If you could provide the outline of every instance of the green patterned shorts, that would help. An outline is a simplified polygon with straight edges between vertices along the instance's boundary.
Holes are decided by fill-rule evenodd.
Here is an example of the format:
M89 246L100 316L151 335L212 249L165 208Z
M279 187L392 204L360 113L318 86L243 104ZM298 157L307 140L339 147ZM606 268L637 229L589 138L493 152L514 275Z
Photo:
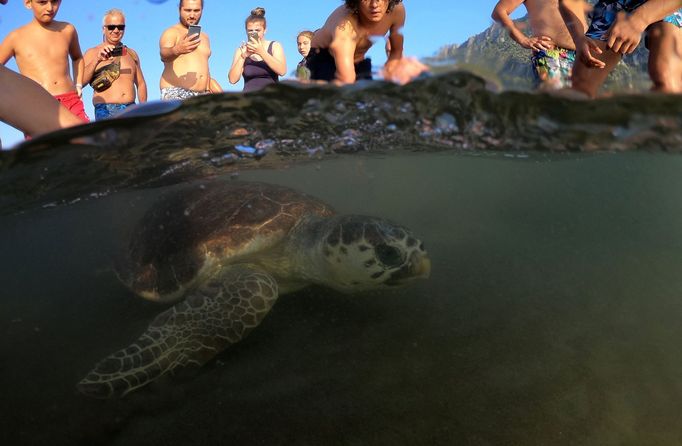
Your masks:
M567 88L571 86L571 76L576 54L575 51L560 48L549 50L544 50L534 51L531 58L531 62L537 86L543 89L556 89Z

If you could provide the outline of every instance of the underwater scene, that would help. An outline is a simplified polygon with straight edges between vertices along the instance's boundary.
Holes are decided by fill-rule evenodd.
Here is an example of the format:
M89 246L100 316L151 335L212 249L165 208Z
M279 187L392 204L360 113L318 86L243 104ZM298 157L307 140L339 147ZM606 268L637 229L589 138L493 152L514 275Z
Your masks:
M263 444L330 445L677 445L682 443L682 274L682 157L682 104L677 96L633 95L586 101L527 92L494 92L483 80L464 72L424 78L401 88L381 81L340 88L280 84L254 94L211 95L180 102L149 103L113 119L51 133L0 153L0 302L2 406L0 440L5 445Z

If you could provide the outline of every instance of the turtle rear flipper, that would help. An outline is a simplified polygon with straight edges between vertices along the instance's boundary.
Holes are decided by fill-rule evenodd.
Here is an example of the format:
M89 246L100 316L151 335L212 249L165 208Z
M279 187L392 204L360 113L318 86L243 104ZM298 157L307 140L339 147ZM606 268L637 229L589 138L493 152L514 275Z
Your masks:
M274 279L266 273L247 266L231 267L217 274L188 295L186 299L158 315L136 342L99 362L95 367L77 386L78 390L88 396L99 398L110 398L121 397L180 367L191 365L201 366L230 345L239 341L261 322L278 297L278 288Z

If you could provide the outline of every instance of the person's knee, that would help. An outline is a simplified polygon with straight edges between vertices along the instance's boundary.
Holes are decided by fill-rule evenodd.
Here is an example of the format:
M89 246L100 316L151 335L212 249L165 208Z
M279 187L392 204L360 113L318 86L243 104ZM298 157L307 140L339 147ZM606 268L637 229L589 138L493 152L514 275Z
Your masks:
M572 71L571 82L572 88L592 98L596 97L599 90L610 70L610 68L593 68L588 66L580 60L576 60L575 64Z

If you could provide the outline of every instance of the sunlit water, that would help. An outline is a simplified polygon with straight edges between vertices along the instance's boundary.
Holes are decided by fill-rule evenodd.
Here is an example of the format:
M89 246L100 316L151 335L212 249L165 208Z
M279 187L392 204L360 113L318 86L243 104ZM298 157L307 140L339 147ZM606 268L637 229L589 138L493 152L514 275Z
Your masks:
M207 175L205 170L194 170L165 183L135 171L136 165L112 166L102 185L93 177L68 176L68 165L80 173L79 155L33 155L8 167L2 176L34 171L33 188L5 190L0 229L2 298L0 302L2 407L0 435L3 444L206 444L385 445L405 444L528 445L676 445L682 443L682 348L682 200L682 157L658 152L566 153L466 150L447 150L431 141L414 154L412 144L381 146L376 150L286 158L274 148L261 162L240 160L211 173L223 181L261 181L289 186L327 201L339 212L382 216L410 227L425 243L433 264L431 277L401 290L351 296L316 287L281 297L260 328L201 369L163 380L119 401L95 401L77 393L75 386L98 360L133 341L163 307L137 298L116 279L111 260L125 245L128 232L158 194ZM46 156L53 166L66 166L56 182L41 176ZM137 164L151 163L140 151ZM333 144L322 136L319 145Z

